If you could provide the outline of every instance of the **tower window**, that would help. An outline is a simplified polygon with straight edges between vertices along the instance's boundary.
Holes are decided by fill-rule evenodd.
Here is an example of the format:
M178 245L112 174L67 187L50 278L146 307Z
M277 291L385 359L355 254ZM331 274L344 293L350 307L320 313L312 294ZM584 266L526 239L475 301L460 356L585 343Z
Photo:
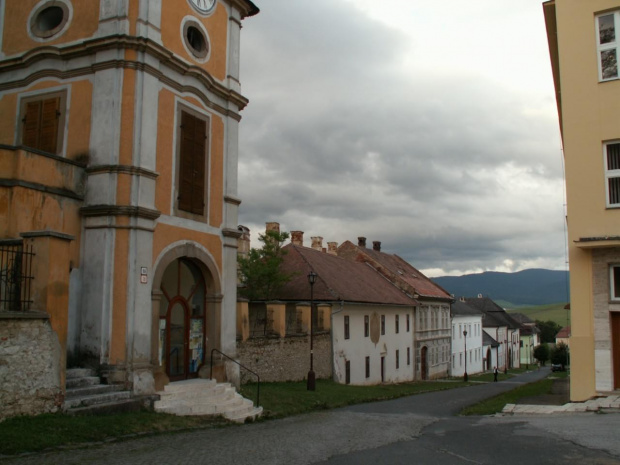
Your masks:
M184 25L183 31L184 41L189 52L196 58L203 61L207 56L209 52L209 44L206 33L200 25L195 21L187 21Z
M57 35L60 31L64 29L69 20L70 14L68 6L65 3L57 1L51 1L43 4L31 15L30 24L30 30L33 35L42 39L47 39Z

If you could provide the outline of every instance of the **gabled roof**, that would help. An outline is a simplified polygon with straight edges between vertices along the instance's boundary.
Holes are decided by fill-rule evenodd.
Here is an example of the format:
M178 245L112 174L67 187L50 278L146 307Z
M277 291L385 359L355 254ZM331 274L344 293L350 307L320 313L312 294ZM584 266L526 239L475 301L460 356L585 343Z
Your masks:
M438 285L433 282L413 266L397 255L358 246L349 241L345 241L338 249L338 255L349 259L353 259L359 261L370 261L389 271L389 274L383 273L389 279L397 279L411 288L421 297L438 298L452 300L452 296L446 291ZM378 267L377 271L382 272Z
M393 305L406 305L411 306L418 305L417 301L409 297L366 264L347 260L337 256L298 245L289 244L282 249L287 252L281 269L287 273L294 273L293 277L284 287L278 296L278 300L288 300L297 301L310 299L310 287L307 276L313 270L318 276L313 288L313 300L330 302L337 301Z
M524 325L532 325L536 323L530 318L528 316L521 313L515 312L510 312L510 317L514 319L516 321Z
M488 297L477 297L475 298L465 298L465 300L468 304L477 308L482 311L485 315L483 319L483 327L502 327L504 326L510 329L520 329L520 324L509 316L507 312Z
M571 327L570 325L563 328L556 334L555 338L558 339L565 339L570 337L571 332Z
M499 343L492 337L487 333L483 331L483 346L499 347Z
M451 304L451 310L453 315L465 315L478 316L482 316L482 312L478 309L474 307L469 305L465 302L457 300Z

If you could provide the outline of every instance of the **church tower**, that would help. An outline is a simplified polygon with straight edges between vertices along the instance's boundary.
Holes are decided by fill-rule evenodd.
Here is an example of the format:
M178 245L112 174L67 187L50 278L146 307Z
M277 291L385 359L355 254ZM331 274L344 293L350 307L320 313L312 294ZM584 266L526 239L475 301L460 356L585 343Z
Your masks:
M32 309L47 313L60 345L60 379L63 386L65 366L85 365L97 367L109 382L123 383L136 394L151 393L171 381L197 377L213 348L235 357L237 214L240 200L237 196L238 129L241 111L249 101L241 94L239 75L239 47L242 20L259 12L251 0L0 0L0 240L21 241L34 247L35 274L30 298ZM235 375L224 366L215 368L220 377Z

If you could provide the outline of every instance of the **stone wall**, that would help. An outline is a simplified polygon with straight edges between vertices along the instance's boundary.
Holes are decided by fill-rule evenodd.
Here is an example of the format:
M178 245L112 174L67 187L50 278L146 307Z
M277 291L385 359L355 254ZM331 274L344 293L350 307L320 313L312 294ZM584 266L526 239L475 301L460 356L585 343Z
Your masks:
M58 411L63 401L63 391L61 386L60 359L60 345L57 337L52 329L47 315L35 313L0 312L0 420L17 415L33 415Z
M263 382L298 381L306 379L310 364L310 340L308 335L279 338L262 337L249 339L244 342L238 341L237 346L237 353L240 363L257 373ZM313 366L317 379L332 379L331 335L328 331L324 333L315 334L313 338L314 356ZM241 383L254 381L255 377L241 369Z

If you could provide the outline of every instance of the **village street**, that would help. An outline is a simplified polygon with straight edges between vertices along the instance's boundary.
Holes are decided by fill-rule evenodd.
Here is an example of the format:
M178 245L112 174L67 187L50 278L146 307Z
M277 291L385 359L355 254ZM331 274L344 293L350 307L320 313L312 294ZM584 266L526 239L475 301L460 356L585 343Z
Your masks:
M228 428L147 437L78 449L0 460L1 464L208 464L409 464L413 463L456 464L543 464L547 463L620 464L620 413L603 414L585 413L530 416L460 417L453 416L464 406L545 376L549 369L519 375L507 381L419 395L390 401L359 405L347 408Z

